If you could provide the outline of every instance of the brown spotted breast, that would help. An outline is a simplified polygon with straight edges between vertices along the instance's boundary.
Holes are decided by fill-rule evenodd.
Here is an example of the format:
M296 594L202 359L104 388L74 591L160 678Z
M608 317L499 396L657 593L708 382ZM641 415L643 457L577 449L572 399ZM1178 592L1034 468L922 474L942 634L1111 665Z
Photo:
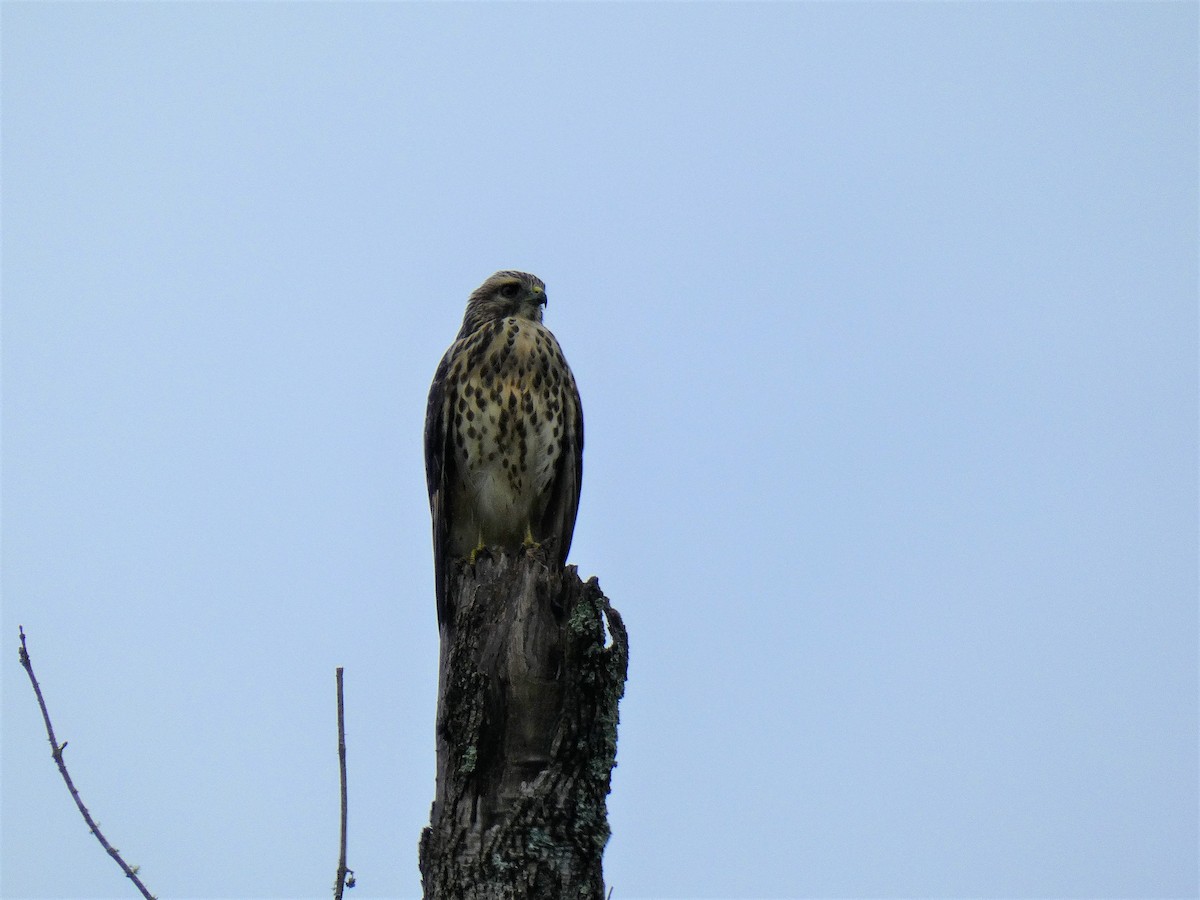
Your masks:
M528 538L539 542L538 525L546 508L570 417L579 417L575 383L554 335L541 324L528 318L510 317L491 321L463 339L449 373L446 414L459 484L450 493L456 526L449 551L462 557L481 545L516 549Z

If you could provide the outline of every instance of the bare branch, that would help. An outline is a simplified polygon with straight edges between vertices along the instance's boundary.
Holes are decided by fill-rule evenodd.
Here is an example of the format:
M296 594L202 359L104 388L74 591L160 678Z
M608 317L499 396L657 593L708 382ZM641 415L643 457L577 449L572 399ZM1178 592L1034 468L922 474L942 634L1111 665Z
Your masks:
M19 626L20 643L19 658L29 677L41 711L52 750L52 755L75 803L90 830L95 836L105 850L116 862L146 900L156 900L137 876L137 867L130 867L121 856L118 850L109 843L83 803L64 762L63 751L67 745L66 741L60 746L57 742L41 689L33 671L30 657L27 650L23 627Z
M355 887L354 872L346 867L347 843L347 813L348 809L347 794L346 753L344 721L343 682L343 667L336 667L337 700L338 748L339 755L341 804L339 861L334 890L335 900L342 900L343 887Z

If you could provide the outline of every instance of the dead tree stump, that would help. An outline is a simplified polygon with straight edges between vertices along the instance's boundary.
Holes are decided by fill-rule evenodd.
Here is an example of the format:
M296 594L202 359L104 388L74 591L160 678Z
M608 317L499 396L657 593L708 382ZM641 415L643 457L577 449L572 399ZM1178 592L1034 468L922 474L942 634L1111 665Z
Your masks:
M420 836L420 864L425 900L525 900L529 898L571 898L604 900L602 854L609 837L606 803L616 751L618 707L627 674L628 644L623 623L593 578L583 584L573 565L560 570L542 549L511 555L482 552L474 565L463 564L452 574L447 593L453 611L442 631L436 735L437 779L430 825Z

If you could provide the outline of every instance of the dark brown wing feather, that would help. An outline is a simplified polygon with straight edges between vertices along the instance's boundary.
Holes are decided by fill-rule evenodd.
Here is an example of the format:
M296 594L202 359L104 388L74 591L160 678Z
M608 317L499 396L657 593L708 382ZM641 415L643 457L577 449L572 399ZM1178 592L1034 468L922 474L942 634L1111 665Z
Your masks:
M583 430L582 408L577 388L572 378L569 382L564 413L564 445L558 459L555 476L552 482L551 494L543 514L539 534L544 539L552 537L559 566L565 565L572 541L579 503L582 482Z
M448 573L448 536L451 527L449 490L453 482L454 456L445 409L447 379L453 346L443 357L435 373L429 393L424 432L424 443L427 486L432 522L437 612L439 627L449 620L451 612L447 607L446 584Z

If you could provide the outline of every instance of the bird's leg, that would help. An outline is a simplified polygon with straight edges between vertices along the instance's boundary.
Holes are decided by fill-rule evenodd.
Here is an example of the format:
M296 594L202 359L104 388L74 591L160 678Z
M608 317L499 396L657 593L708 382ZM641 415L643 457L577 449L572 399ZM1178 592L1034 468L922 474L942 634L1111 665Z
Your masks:
M486 548L481 529L479 532L477 546L469 553L468 560L471 565L475 564L478 554Z
M527 523L523 540L523 547L526 551L540 548L541 544L533 538L530 524Z

